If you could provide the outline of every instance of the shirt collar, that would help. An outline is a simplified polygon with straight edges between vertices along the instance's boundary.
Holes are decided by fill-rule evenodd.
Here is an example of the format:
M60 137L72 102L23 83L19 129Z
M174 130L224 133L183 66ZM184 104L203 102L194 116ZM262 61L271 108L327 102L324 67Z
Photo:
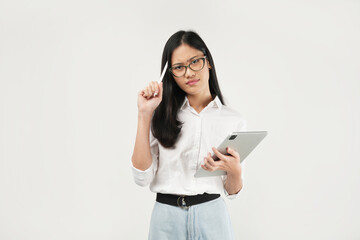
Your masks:
M213 101L215 106L216 104L216 108L217 107L221 110L223 105L217 95Z
M208 105L208 107L217 107L220 111L223 105L217 95ZM187 97L185 95L185 98L180 108L182 110L186 108L186 107L190 107L190 105Z
M185 98L180 108L182 110L186 108L186 107L190 107L189 102L187 97L185 95Z

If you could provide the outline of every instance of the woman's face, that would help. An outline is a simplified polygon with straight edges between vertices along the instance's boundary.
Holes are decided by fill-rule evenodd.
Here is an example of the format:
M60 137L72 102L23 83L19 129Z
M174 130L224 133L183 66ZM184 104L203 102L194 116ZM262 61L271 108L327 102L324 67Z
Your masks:
M209 86L209 69L210 65L206 58L205 64L203 68L199 71L194 71L188 67L185 74L185 75L181 77L177 77L173 76L178 86L188 95L196 95L200 94L201 95L205 94L205 95L210 93ZM200 57L204 57L204 55L201 51L194 48L186 44L182 44L173 51L171 59L172 67L180 65L186 66L196 59ZM197 82L192 81L197 79Z

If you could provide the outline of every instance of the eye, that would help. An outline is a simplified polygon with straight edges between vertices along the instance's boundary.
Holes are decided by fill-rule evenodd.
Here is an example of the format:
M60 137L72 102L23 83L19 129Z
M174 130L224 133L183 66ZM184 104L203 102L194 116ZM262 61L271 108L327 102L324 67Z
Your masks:
M193 60L192 63L193 64L197 63L199 60L200 59L195 59L197 60Z
M176 70L182 70L183 66L177 66L172 69Z

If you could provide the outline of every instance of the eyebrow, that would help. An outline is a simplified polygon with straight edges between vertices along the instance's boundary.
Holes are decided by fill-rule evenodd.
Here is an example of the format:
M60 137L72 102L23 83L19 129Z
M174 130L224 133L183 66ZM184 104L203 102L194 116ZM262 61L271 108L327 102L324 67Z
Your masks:
M195 56L194 56L191 58L187 60L187 62L191 60L196 57L198 57L198 55L197 55ZM173 66L176 65L181 64L183 63L177 63L173 64Z

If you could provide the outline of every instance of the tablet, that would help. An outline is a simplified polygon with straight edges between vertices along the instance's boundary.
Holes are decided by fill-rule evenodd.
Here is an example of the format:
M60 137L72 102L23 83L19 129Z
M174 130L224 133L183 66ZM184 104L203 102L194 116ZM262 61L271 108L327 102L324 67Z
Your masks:
M229 147L233 149L239 153L240 157L240 162L244 161L244 160L260 142L264 139L267 134L267 131L248 131L246 132L233 132L227 136L221 144L217 148L219 152L225 155L230 155L226 152L226 148ZM220 170L213 171L211 172L204 169L200 166L194 176L197 177L203 177L214 176L227 175L226 171ZM212 158L215 160L219 160L217 156L213 153Z

